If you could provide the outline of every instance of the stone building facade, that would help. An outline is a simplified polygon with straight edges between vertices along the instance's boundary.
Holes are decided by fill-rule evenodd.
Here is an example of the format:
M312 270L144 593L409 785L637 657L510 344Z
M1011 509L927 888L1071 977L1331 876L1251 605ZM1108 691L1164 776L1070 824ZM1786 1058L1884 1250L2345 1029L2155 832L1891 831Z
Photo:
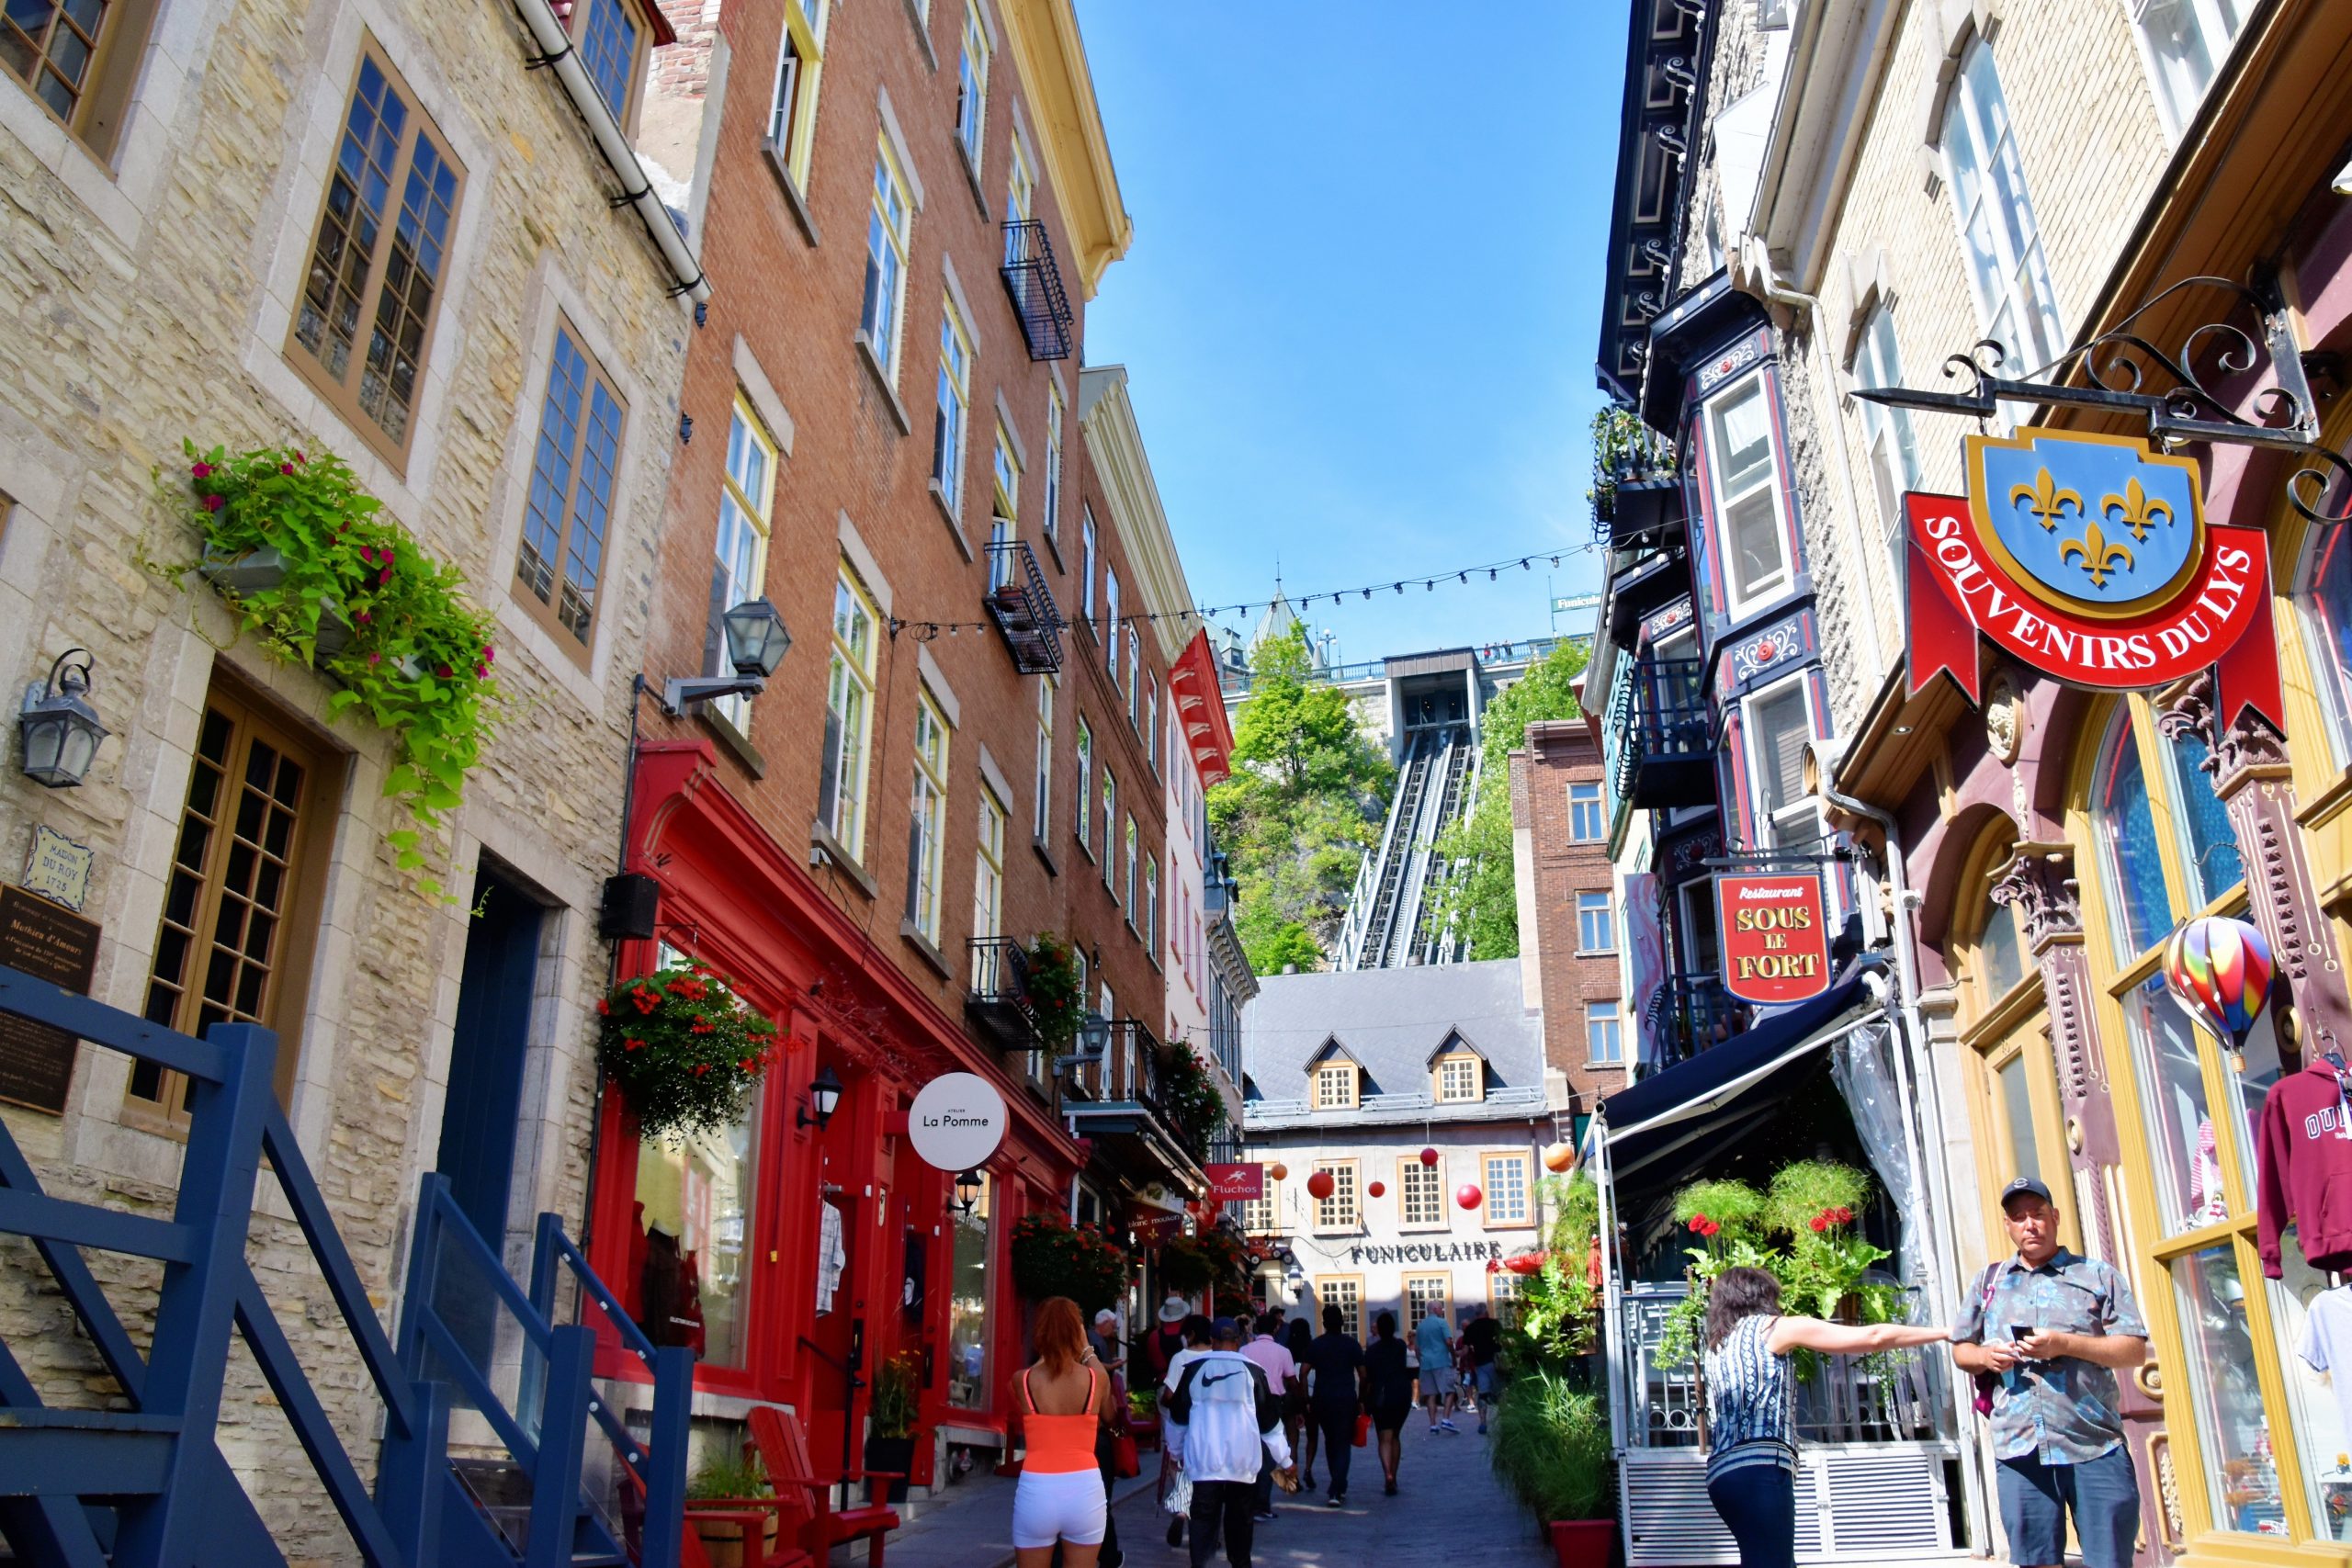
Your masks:
M59 32L31 76L0 73L0 266L11 317L0 360L0 669L19 694L72 648L88 650L92 701L110 733L79 787L40 789L11 761L0 778L0 880L25 882L37 834L89 851L85 890L41 882L94 928L93 997L186 1031L223 1013L277 1032L280 1097L372 1301L390 1323L421 1172L466 1161L492 1245L527 1240L534 1213L582 1214L594 1080L589 1028L610 956L596 936L597 894L620 846L632 677L644 645L691 310L681 275L616 193L642 182L602 153L556 73L532 73L527 11L491 6L455 12L370 0L300 5L108 6L90 61ZM388 734L337 706L330 682L243 636L200 578L165 575L198 547L184 443L334 453L494 619L499 722L427 862L444 897L399 867L386 836L406 825L384 789L396 758ZM187 1130L176 1082L84 1045L60 1106L6 1104L0 1120L54 1195L150 1213L171 1201ZM253 1265L352 1452L368 1467L381 1415L284 1209L266 1206L252 1233ZM221 1440L284 1551L326 1560L351 1550L249 1369L228 1390ZM29 1249L0 1264L0 1329L45 1398L71 1404L106 1397ZM572 12L616 28L607 113L626 125L656 19L606 0ZM602 476L594 502L538 449L581 366L594 367L599 420L558 466ZM322 334L311 302L336 274L322 216L406 202L406 221L352 226L342 305ZM549 529L576 547L568 620L537 599L530 546ZM523 1005L486 1021L477 969L490 927ZM154 1276L118 1258L100 1265L122 1311L142 1324ZM385 320L408 326L359 387L370 346L312 347ZM251 795L209 835L215 789L271 781L271 810ZM503 1122L487 1126L453 1110L487 1082L503 1097ZM342 182L356 136L386 184ZM7 1096L28 1099L17 1059Z

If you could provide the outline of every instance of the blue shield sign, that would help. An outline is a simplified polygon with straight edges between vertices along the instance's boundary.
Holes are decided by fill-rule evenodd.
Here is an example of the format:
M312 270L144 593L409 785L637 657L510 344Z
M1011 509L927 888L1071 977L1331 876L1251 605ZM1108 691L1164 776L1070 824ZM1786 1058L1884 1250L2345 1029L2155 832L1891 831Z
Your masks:
M1971 436L1965 441L1969 499L1983 543L2020 584L2053 606L2094 619L2136 615L2164 604L2189 581L2205 550L2200 481L2194 460L2154 453L2140 440L2024 427L2012 437Z

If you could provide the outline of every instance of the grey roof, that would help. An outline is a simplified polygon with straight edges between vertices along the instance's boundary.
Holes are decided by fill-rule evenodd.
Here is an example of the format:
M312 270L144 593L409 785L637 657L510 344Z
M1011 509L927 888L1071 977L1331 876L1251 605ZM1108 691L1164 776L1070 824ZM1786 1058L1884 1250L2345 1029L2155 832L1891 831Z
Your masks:
M1544 1109L1544 1056L1541 1014L1523 1006L1521 961L1516 958L1463 964L1263 976L1259 994L1242 1011L1242 1055L1247 1078L1245 1124L1264 1126L1317 1121L1478 1121L1538 1113ZM1307 1065L1333 1039L1364 1068L1363 1102L1358 1113L1306 1111ZM1430 1101L1430 1057L1451 1032L1456 1032L1487 1061L1486 1100L1478 1103L1438 1105Z

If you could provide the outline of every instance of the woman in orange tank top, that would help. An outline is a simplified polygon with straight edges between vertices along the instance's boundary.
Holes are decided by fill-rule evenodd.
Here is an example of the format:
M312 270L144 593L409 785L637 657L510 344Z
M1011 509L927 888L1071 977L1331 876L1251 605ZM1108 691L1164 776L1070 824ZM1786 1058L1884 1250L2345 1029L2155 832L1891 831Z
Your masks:
M1058 1543L1065 1568L1095 1568L1107 1523L1106 1495L1097 1458L1097 1438L1105 1419L1109 1379L1088 1359L1083 1316L1074 1302L1057 1296L1042 1303L1035 1332L1038 1359L1018 1380L1015 1407L1022 1423L1025 1450L1014 1499L1012 1531L1018 1568L1046 1568Z

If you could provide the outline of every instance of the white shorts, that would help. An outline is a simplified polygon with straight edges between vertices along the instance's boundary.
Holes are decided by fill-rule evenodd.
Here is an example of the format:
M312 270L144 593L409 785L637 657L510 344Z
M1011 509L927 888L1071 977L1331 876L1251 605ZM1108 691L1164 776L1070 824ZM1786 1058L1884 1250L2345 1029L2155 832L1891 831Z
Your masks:
M1058 1541L1072 1545L1101 1544L1106 1533L1106 1492L1100 1469L1056 1473L1023 1472L1018 1478L1012 1509L1012 1534L1013 1547L1023 1550L1051 1547Z

